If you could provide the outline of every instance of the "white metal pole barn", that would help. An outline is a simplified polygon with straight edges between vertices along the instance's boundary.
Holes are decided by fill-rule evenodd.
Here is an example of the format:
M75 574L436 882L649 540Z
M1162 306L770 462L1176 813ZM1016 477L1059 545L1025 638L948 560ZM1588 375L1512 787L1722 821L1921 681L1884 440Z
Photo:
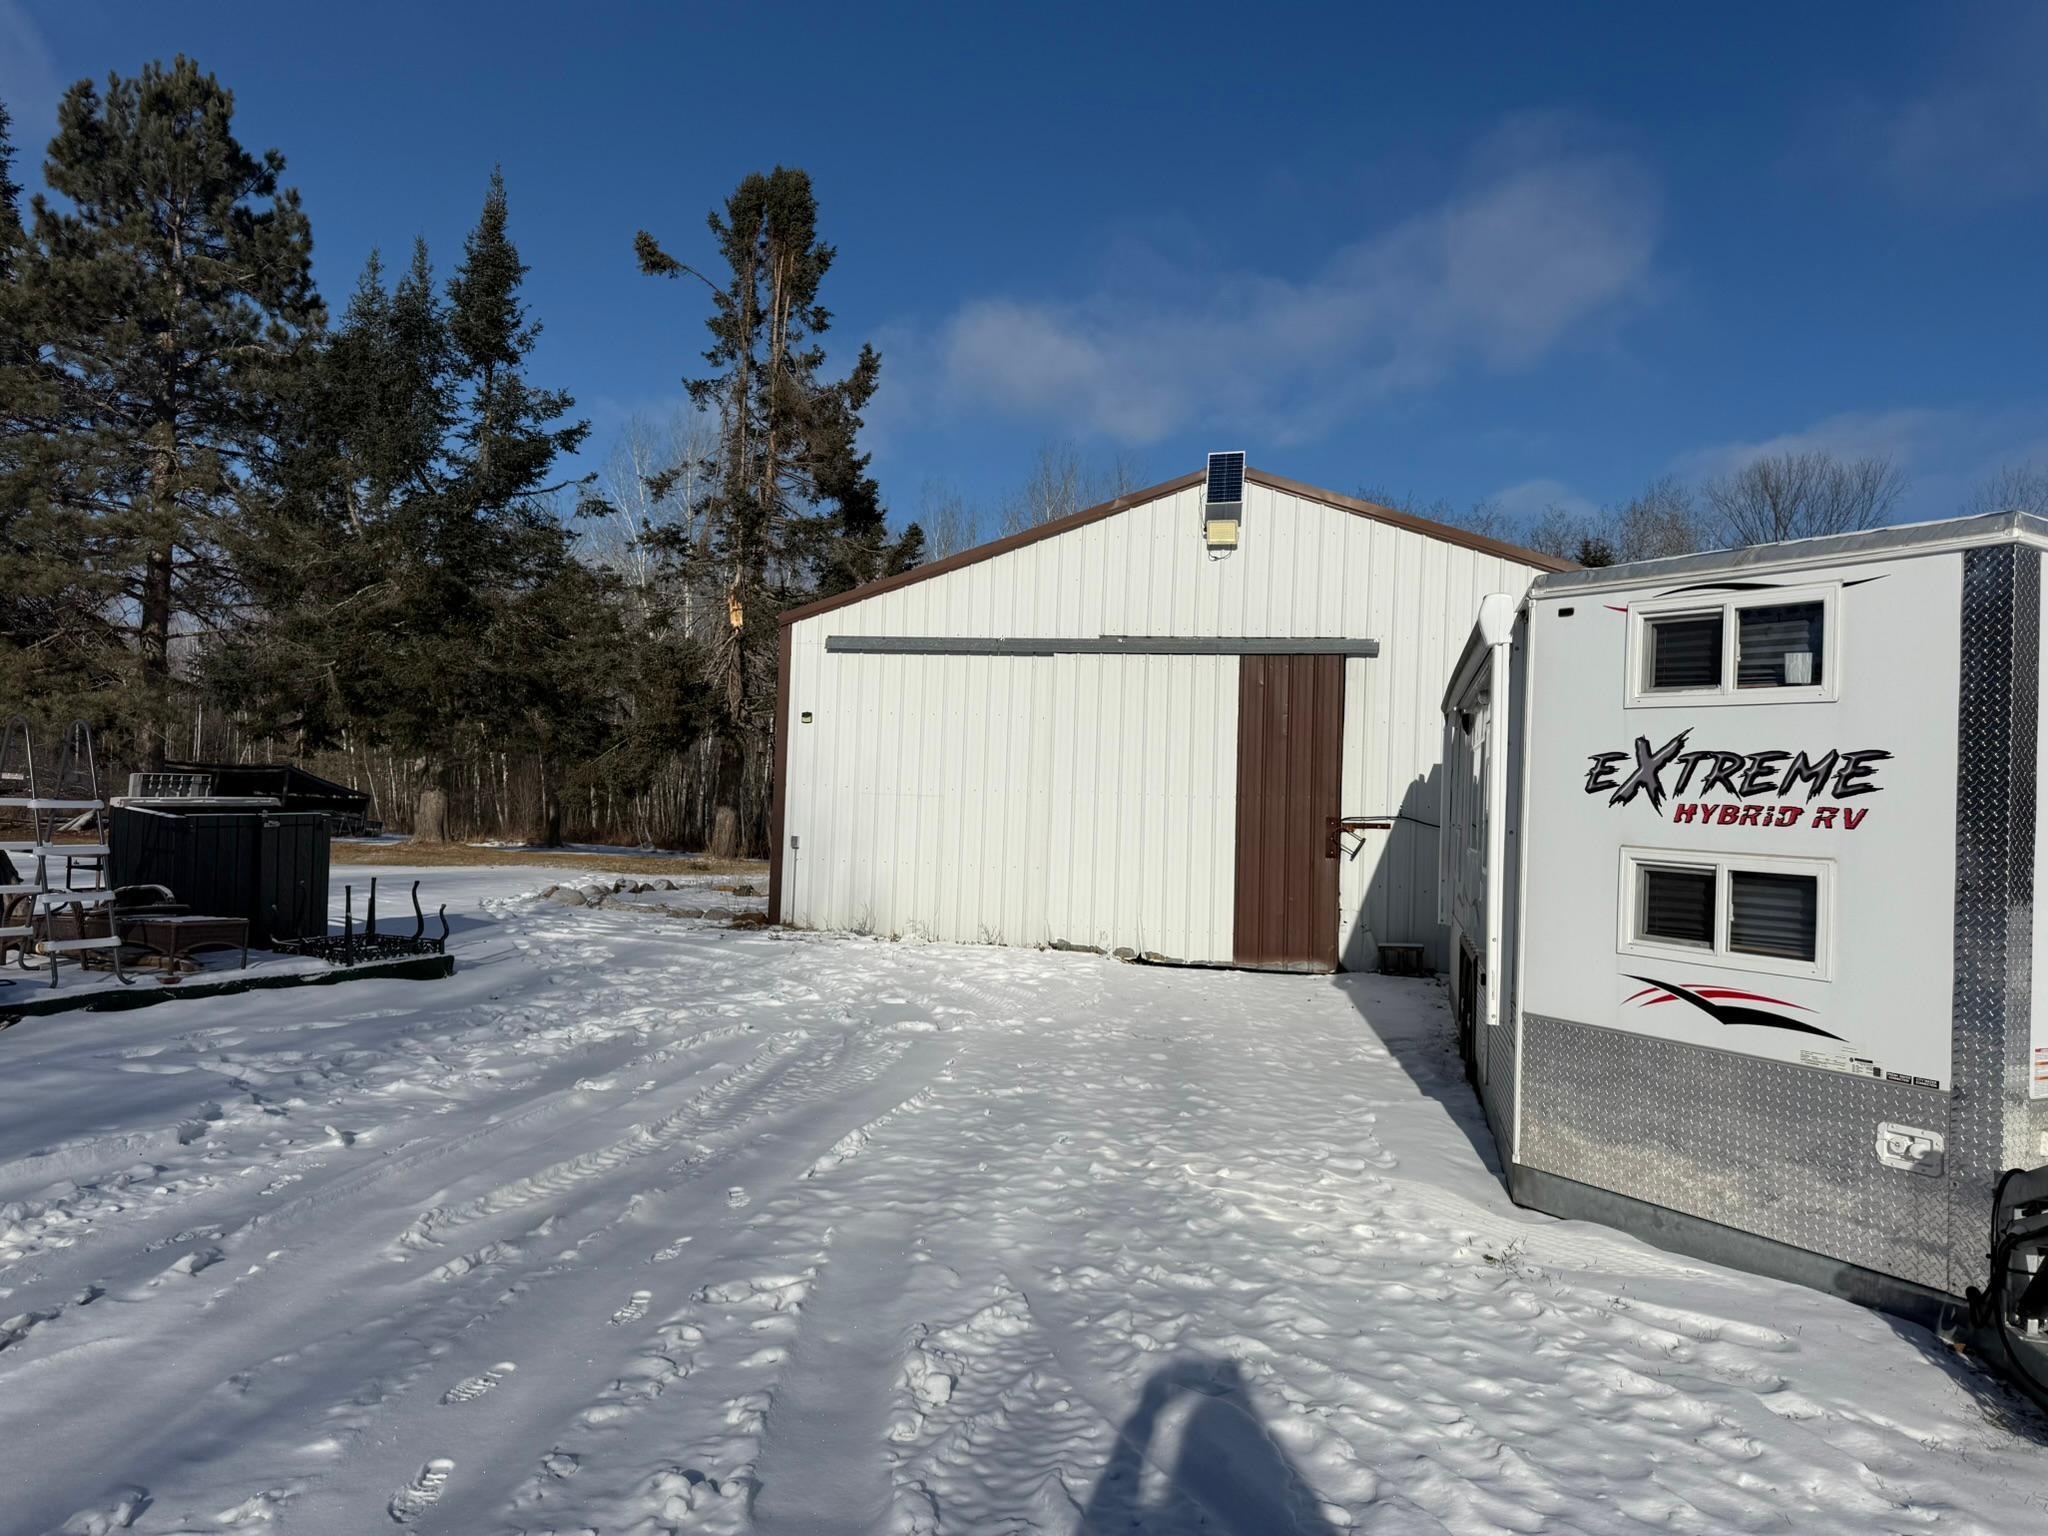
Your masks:
M1441 689L1482 594L1520 591L1560 561L1245 467L1243 454L1217 455L1209 468L783 616L777 718L770 913L786 924L965 942L1071 946L1169 961L1315 970L1368 967L1387 945L1434 969L1445 959L1436 888Z

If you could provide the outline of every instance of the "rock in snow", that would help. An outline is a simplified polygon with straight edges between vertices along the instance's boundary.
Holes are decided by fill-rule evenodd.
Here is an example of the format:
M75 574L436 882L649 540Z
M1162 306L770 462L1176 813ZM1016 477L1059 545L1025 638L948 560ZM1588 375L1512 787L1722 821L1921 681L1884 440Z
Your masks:
M1085 954L875 942L649 921L650 901L519 900L535 870L427 871L454 914L458 974L440 983L373 981L28 1021L0 1035L0 1530L807 1532L1571 1532L2015 1533L2040 1529L2048 1471L2035 1420L1926 1336L1818 1294L1667 1255L1617 1233L1515 1210L1504 1194L1433 983L1133 967Z

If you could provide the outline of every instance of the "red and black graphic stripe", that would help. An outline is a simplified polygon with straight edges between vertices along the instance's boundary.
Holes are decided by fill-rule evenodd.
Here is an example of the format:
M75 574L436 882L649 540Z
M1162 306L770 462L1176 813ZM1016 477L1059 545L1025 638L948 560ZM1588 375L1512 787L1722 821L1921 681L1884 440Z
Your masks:
M1669 982L1630 973L1629 978L1646 984L1645 989L1624 1000L1646 1006L1675 1000L1689 1004L1725 1025L1750 1025L1775 1028L1815 1035L1838 1041L1843 1038L1815 1025L1747 1005L1751 1003L1765 1003L1775 1007L1807 1011L1799 1005L1764 995L1716 986L1688 989Z
M1751 581L1700 582L1671 588L1658 593L1658 597L1714 592L1746 592L1780 590L1788 586L1798 586L1799 582ZM1882 574L1853 579L1842 583L1845 588L1885 579Z

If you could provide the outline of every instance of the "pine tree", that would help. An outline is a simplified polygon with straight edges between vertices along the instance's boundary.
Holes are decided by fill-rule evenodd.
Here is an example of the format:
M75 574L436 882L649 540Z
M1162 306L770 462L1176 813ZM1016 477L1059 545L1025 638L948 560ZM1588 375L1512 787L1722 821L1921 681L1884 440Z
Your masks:
M12 573L25 571L28 561L27 487L20 471L18 444L21 432L7 411L7 396L21 394L27 385L19 373L29 354L21 322L17 283L24 241L19 209L20 185L13 178L12 118L4 102L0 102L0 560ZM34 609L22 579L17 577L0 586L0 704L22 691L19 676L28 670L21 660L33 638Z
M23 238L19 202L22 187L13 177L14 152L11 114L4 102L0 100L0 285L12 281L19 263L19 252Z
M66 93L44 174L61 203L38 196L7 304L7 333L27 343L28 356L0 362L0 414L13 441L14 476L31 491L23 518L43 559L72 561L71 590L51 595L75 627L54 643L114 689L143 761L161 762L172 712L174 641L222 621L235 590L224 556L249 478L266 456L274 425L273 401L324 317L311 280L311 231L295 192L280 187L281 155L248 153L233 135L233 95L182 55L169 68L149 64L134 80L111 76L103 94L85 80Z
M280 403L280 440L265 491L232 553L242 585L253 600L241 626L216 637L205 655L205 681L220 702L237 710L245 726L302 754L331 746L353 728L369 740L411 739L416 696L394 685L393 674L408 657L417 582L413 571L431 545L431 502L442 471L443 440L454 418L447 331L425 246L416 242L411 264L394 289L387 288L381 258L373 252L338 325Z
M7 577L0 585L0 714L24 713L42 731L79 715L103 721L118 714L119 676L97 663L122 654L123 639L110 620L113 587L88 567L84 524L53 497L50 443L62 407L61 376L37 347L32 294L23 281L30 249L21 219L9 115L0 104L0 567Z
M303 750L332 744L342 733L413 756L426 765L428 785L415 811L414 836L431 841L447 837L453 771L466 749L529 742L548 784L592 730L564 658L583 641L577 613L588 586L552 504L554 462L580 445L588 425L565 421L574 401L529 383L525 369L538 333L519 295L526 269L510 239L503 180L494 174L480 221L441 297L423 244L393 289L374 256L294 410L287 449L279 455L270 508L239 562L262 619L214 649L208 676L262 730L288 736ZM601 625L608 610L591 601L586 623ZM602 693L597 678L583 678L591 698Z
M856 447L862 414L879 380L880 357L865 344L845 379L820 379L827 355L817 341L832 319L817 297L837 250L818 238L816 199L806 172L781 167L747 177L707 223L729 275L722 286L669 254L644 230L634 241L639 265L647 275L697 278L712 289L710 375L684 381L692 402L719 420L719 451L700 512L707 536L700 545L672 550L682 580L710 580L723 596L727 617L708 649L708 677L721 703L712 852L727 857L761 841L765 795L747 795L762 781L772 719L776 615L796 603L917 562L923 543L914 524L899 540L889 541L878 489Z

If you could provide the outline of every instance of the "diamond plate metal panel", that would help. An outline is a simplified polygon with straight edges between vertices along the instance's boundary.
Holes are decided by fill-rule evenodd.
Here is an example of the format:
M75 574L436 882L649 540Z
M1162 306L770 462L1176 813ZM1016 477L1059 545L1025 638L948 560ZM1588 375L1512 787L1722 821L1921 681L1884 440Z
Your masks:
M1499 1026L1480 1026L1482 1096L1505 1164L1515 1143L1514 1115L1516 1054L1513 1027L1505 1023Z
M1942 1179L1886 1168L1875 1160L1876 1127L1883 1120L1938 1129L1945 1123L1945 1096L1938 1091L1788 1064L1531 1014L1524 1016L1524 1102L1532 1110L1522 1128L1519 1161L1529 1166L1940 1289L1950 1288L1947 1184Z
M2035 834L2040 625L2040 551L2029 546L2003 545L1964 552L1959 705L1956 895L1949 1289L1957 1292L1982 1280L1993 1188L2002 1169L2038 1161L2035 1140L2040 1112L2027 1098L2031 1042L2031 948Z

